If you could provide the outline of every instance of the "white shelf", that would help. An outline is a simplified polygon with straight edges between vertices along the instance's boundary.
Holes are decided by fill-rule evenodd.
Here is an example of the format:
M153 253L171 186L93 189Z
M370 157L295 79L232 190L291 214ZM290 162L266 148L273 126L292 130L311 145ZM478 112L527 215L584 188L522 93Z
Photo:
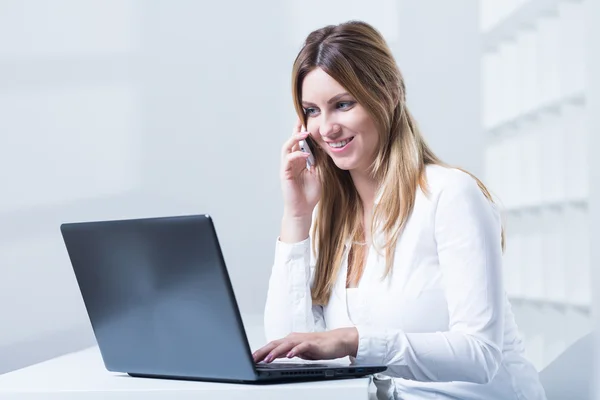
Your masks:
M512 214L533 213L551 209L562 210L568 207L581 208L587 210L588 206L588 200L586 199L572 200L564 200L549 202L542 202L538 204L527 205L519 206L515 206L502 209L504 213Z
M533 207L512 213L506 213L504 222L507 246L503 261L505 289L511 298L558 304L565 304L587 308L591 303L591 285L590 236L586 221L588 213L588 204L574 202L550 206L546 208Z
M539 17L557 12L559 3L567 0L528 0L499 21L490 29L483 33L483 47L484 51L495 50L502 41L514 39L519 30L530 27L534 24Z
M591 147L595 137L589 123L598 112L591 109L594 97L587 83L595 76L588 69L590 33L586 32L590 0L482 0L482 102L482 123L485 136L485 183L498 203L503 215L507 244L503 260L505 288L525 341L526 351L536 366L541 369L577 338L589 331L592 312L592 269L597 262L593 259L590 217L595 215L598 202L593 196L597 184L591 171L596 163Z
M577 103L585 100L586 80L585 46L584 47L585 30L583 21L585 14L583 3L575 0L529 0L514 13L515 20L511 14L505 21L515 26L502 35L493 46L488 46L482 54L483 124L486 130L496 131L514 123L537 117L542 114L559 112L562 106L573 102ZM528 12L521 10L538 10ZM524 23L521 19L529 21Z
M550 115L559 115L563 112L565 108L571 105L584 107L586 103L585 93L581 92L542 105L529 111L517 115L517 116L495 125L486 129L486 131L495 136L505 134L524 125L533 121L536 121L545 116Z
M556 110L552 112L537 111L534 117L523 117L506 124L495 133L487 135L485 155L485 179L492 193L507 213L536 212L547 208L583 207L587 206L590 187L589 156L588 157L590 133L587 127L588 111L583 95L564 100L545 110Z
M591 331L591 321L589 309L562 305L563 304L551 304L547 302L527 299L516 299L512 301L515 318L520 329L522 338L524 342L527 356L538 370L542 370L573 343Z
M560 311L571 310L586 315L591 315L591 306L588 304L581 304L557 301L549 299L543 298L539 298L520 296L509 296L509 300L513 305L521 303L525 303L531 306L540 307L548 307L556 309Z

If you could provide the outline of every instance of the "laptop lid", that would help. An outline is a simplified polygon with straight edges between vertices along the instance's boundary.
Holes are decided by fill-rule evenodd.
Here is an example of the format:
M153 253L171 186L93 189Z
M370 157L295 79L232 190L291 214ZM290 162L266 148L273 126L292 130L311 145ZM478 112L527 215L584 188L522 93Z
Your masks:
M125 372L130 374L215 380L256 380L256 374L248 342L212 220L208 215L93 222L69 223L61 225L61 231L72 265L106 368L111 371Z

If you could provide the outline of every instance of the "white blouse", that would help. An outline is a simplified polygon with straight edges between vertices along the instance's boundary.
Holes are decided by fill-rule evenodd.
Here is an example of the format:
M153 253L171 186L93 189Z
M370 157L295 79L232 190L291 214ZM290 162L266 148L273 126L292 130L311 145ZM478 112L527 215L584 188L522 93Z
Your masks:
M361 309L359 301L358 292L358 288L346 288L346 297L348 317L353 324L359 320L359 314Z
M387 371L377 376L375 382L380 385L379 398L424 399L495 399L544 400L545 395L536 370L525 358L523 345L503 286L500 236L501 224L499 212L484 196L474 179L462 171L429 164L426 168L429 198L418 188L414 209L397 244L392 273L384 280L385 260L372 246L369 250L365 268L357 289L346 290L347 250L329 302L326 306L313 306L310 291L314 277L315 260L311 248L311 238L295 244L277 243L265 310L265 331L268 341L279 339L292 332L309 332L356 326L359 335L358 352L353 362L388 365ZM373 240L382 239L375 234Z

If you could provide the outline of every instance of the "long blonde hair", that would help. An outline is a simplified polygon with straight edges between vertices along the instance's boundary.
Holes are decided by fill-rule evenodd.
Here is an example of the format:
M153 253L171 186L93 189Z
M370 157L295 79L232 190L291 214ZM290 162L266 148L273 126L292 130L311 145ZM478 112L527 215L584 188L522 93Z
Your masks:
M415 121L406 107L405 83L390 50L381 34L369 24L358 21L351 21L336 26L330 25L312 32L308 36L294 63L292 89L296 112L306 122L302 104L302 82L308 73L318 67L322 69L345 88L368 112L374 120L378 129L380 146L370 170L371 175L379 183L382 190L380 201L375 205L370 232L380 229L385 235L384 247L386 260L386 277L390 272L393 265L396 243L414 207L417 188L428 194L425 172L425 165L434 164L449 167L436 156L427 145ZM363 213L361 201L348 171L339 169L321 148L316 145L314 151L322 186L322 193L312 231L317 257L312 293L313 304L327 305L341 265L347 240L352 240L350 251L354 259L362 260L367 250L359 243L363 237L362 217ZM493 203L492 197L482 182L470 173L463 170L474 178L485 196ZM359 262L351 272L354 278L360 277L365 263ZM501 246L504 251L504 229L501 234Z

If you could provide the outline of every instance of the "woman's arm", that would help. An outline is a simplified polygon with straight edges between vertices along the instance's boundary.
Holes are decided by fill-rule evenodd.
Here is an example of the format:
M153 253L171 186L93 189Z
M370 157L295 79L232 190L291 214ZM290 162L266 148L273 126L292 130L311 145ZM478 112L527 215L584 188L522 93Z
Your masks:
M315 261L311 249L311 241L307 230L302 236L306 239L293 243L287 243L278 238L276 245L275 258L269 283L264 319L266 337L268 342L282 338L293 332L313 332L325 330L322 306L312 306L311 288L314 275ZM282 237L286 234L298 239L299 234L297 229L291 229L284 219L282 226Z
M499 214L483 194L472 177L461 172L457 177L448 183L438 197L435 219L435 237L449 314L449 330L445 332L425 333L406 333L400 330L388 330L365 326L357 326L359 337L356 361L360 363L384 364L389 366L386 373L393 376L422 381L464 381L478 383L486 383L492 380L499 368L502 358L504 319L504 293L501 269L502 256L500 235L501 225Z

